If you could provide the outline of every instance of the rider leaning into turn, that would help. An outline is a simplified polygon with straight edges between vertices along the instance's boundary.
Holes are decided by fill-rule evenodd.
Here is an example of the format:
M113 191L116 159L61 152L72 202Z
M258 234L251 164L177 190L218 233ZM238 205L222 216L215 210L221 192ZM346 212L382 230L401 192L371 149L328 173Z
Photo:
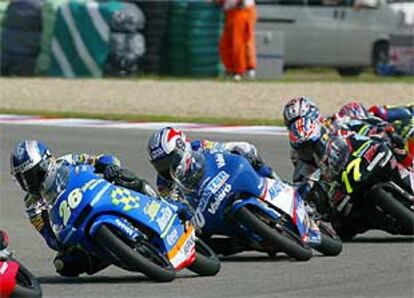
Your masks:
M273 177L275 174L270 166L266 165L260 155L259 155L255 146L246 142L217 142L206 140L196 140L190 141L182 131L169 127L165 127L153 133L148 142L148 152L150 161L157 172L156 184L158 192L163 196L169 196L174 189L174 183L169 172L170 165L175 152L180 149L188 146L195 151L207 151L211 153L224 152L237 154L243 156L248 160L260 176Z
M131 172L121 168L119 160L115 156L107 155L70 154L55 159L50 150L44 143L34 140L26 140L16 144L11 156L11 172L20 188L27 193L24 200L28 217L33 226L43 237L50 248L58 252L54 264L57 272L64 276L76 276L82 273L92 274L105 268L108 264L79 249L71 247L63 247L55 235L49 220L49 211L57 194L62 190L59 186L59 178L56 174L59 167L64 166L74 166L84 164L94 166L96 174L100 174L108 181L151 196L157 196L157 194L145 180L139 178Z
M294 181L300 180L299 171L312 171L312 168L316 166L313 152L309 150L309 143L315 143L314 150L320 150L316 146L320 137L326 138L334 135L338 135L356 132L363 135L383 138L389 145L398 161L409 169L412 165L413 156L406 147L405 140L398 134L395 131L391 124L377 117L370 115L366 109L358 102L350 102L344 105L339 111L331 117L326 118L322 117L318 108L313 101L305 97L299 97L291 100L285 105L283 113L285 124L288 129L292 148L291 153L292 162L295 168L294 175Z
M193 152L200 153L204 152L215 153L231 153L243 156L247 159L259 175L266 177L276 177L276 175L270 166L266 165L258 153L255 146L246 142L227 142L223 143L204 140L195 140L190 142L182 131L170 127L166 127L154 133L150 138L148 144L149 159L157 172L157 186L159 193L163 196L173 197L176 201L181 203L182 210L186 210L185 206L189 206L186 203L187 196L183 193L183 189L177 186L170 174L171 168L178 165L182 160L184 152ZM241 247L239 243L229 238L219 238L214 241L205 239L210 247L214 249L216 253L221 254L228 255L243 251L246 247ZM195 173L188 173L189 176ZM196 177L189 177L191 179Z
M360 157L371 165L375 164L373 160L377 156L385 155L379 166L381 175L375 175L375 182L382 182L393 181L410 195L414 193L411 178L412 174L403 166L398 163L388 147L381 139L373 137L370 138L353 133L345 136L335 136L326 142L325 151L321 159L321 167L325 174L326 179L331 181L330 197L331 211L330 218L334 228L341 238L351 238L354 234L358 233L358 224L354 222L352 214L361 210L353 210L351 204L347 204L351 193L355 193L360 194L364 192L365 183L357 181L350 183L348 179L344 179L344 172L348 172L350 162Z

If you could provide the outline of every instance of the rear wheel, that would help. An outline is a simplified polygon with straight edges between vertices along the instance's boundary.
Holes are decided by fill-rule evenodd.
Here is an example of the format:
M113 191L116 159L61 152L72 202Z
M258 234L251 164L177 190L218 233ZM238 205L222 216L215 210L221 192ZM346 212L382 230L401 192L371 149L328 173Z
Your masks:
M221 267L220 260L212 249L200 239L196 239L196 259L192 265L188 266L188 269L202 276L214 276L219 272Z
M115 264L127 270L141 272L153 280L161 282L168 282L173 280L176 274L174 268L167 258L152 245L148 242L144 240L134 247L132 247L125 243L122 238L115 234L110 228L105 225L102 225L95 234L94 241L115 259Z
M320 221L319 227L321 235L321 242L320 244L312 245L313 248L324 255L329 256L335 256L339 255L342 251L342 242L341 240L331 228L324 223Z
M247 228L260 236L272 245L276 250L285 252L289 256L299 261L304 261L309 260L312 256L312 252L311 248L305 245L300 238L292 232L282 226L277 227L275 222L269 218L263 218L266 216L258 213L254 210L250 210L243 206L235 215L236 220L237 220Z
M19 265L19 269L16 276L16 283L15 288L11 296L14 297L41 297L42 293L40 285L37 280L29 270L20 264Z
M400 232L403 234L407 234L411 235L414 234L414 212L400 202L390 193L381 188L374 188L371 192L370 196L374 202L385 214L389 214L396 220L398 225L401 226L402 231Z

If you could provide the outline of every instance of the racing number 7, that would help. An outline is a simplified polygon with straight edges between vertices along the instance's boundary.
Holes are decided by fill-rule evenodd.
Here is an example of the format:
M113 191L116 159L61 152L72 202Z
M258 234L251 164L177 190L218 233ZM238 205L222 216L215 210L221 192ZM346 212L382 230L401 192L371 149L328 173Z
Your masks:
M360 164L362 160L360 156L359 158L353 160L347 165L346 169L342 173L342 181L345 185L347 193L349 193L349 194L353 192L353 189L349 180L348 174L349 176L353 171L353 181L357 182L361 179Z

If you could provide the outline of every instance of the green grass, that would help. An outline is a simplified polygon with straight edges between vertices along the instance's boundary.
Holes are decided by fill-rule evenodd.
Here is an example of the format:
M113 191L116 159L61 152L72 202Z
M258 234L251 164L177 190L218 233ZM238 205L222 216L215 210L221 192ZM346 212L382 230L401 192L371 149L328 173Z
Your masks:
M274 125L283 126L283 121L279 119L252 119L209 117L181 117L166 115L150 115L128 114L116 114L98 113L76 112L47 111L39 110L13 109L0 109L0 114L32 115L40 116L48 118L83 118L92 119L115 120L134 122L178 122L201 123L211 124L230 125Z

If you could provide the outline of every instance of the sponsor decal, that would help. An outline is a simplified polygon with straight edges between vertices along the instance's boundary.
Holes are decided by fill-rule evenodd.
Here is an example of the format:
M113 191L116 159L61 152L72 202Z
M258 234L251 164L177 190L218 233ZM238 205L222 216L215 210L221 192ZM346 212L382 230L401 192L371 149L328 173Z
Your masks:
M117 226L131 238L136 238L137 236L137 232L132 229L129 225L119 219L116 219L115 222Z
M277 197L279 193L283 191L283 187L282 183L278 182L275 182L268 190L268 192L271 198L275 198Z
M337 209L339 212L343 212L344 215L348 215L351 210L353 204L350 202L351 198L349 195L346 195L342 200L338 206Z
M184 254L186 255L190 254L192 250L195 245L194 234L190 236L186 242L183 247Z
M230 184L225 184L224 188L215 196L215 200L211 203L208 209L209 212L213 215L216 213L221 203L231 191L232 188Z
M157 148L159 149L152 150L151 153L151 159L154 160L158 159L162 157L164 157L162 156L166 154L164 154L164 150L161 148Z
M222 171L217 175L209 182L205 188L205 189L202 194L199 205L199 208L203 211L205 210L212 195L216 194L223 186L226 182L230 176L229 174L224 171Z
M206 222L202 211L199 207L195 212L194 217L194 222L197 227L201 229L204 227Z
M217 165L219 169L225 166L226 165L225 162L223 154L215 154L215 160Z
M381 167L384 167L390 160L393 156L392 152L390 151L392 150L389 150L386 157L385 158L380 164ZM397 161L395 159L395 158L393 160Z
M168 207L164 207L158 212L161 214L157 219L156 221L161 231L165 230L165 229L173 215L173 211Z
M112 202L113 204L118 206L119 205L123 206L123 211L127 212L133 209L137 209L140 205L139 204L140 200L138 196L137 196L129 190L124 188L116 187L116 188L112 190L111 194Z
M203 139L202 144L203 149L211 150L212 149L215 147L215 142L210 141L206 140L204 140Z
M171 246L175 244L177 241L179 237L177 229L174 228L172 232L168 235L167 235L166 239L167 243Z
M144 209L144 213L150 218L150 221L153 221L159 210L161 205L159 202L153 201L152 202L146 205Z
M364 157L368 162L371 162L373 160L374 156L377 151L379 145L377 144L376 144L372 146L365 152Z
M23 172L27 170L32 166L33 162L33 161L34 160L30 159L28 160L16 167L14 167L14 171L17 172Z
M94 179L91 180L86 183L86 184L81 187L81 191L84 192L87 190L93 190L98 184L102 182L102 180Z
M8 263L6 262L4 262L0 268L0 274L3 275L4 275L6 271L8 268Z
M385 154L384 152L380 152L380 153L375 156L375 157L367 167L367 169L369 172L372 171L372 170L379 162L384 156Z
M398 167L398 168L401 179L403 179L403 180L409 176L410 174L410 173L407 168L406 168L402 166Z

